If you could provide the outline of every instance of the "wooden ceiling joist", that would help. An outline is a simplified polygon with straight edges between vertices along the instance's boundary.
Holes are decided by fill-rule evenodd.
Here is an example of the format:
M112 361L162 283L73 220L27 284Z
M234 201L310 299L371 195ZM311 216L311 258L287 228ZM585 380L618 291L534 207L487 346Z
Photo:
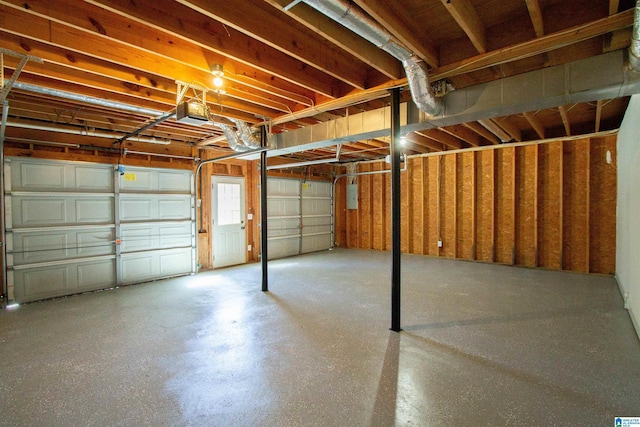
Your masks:
M535 113L530 112L526 112L525 111L524 116L539 137L539 138L544 139L545 137L545 130L544 126L540 120L535 116Z
M411 29L411 26L401 20L393 11L395 4L384 0L355 0L355 3L370 15L403 44L407 48L417 55L422 58L432 67L437 67L439 64L439 55L437 49L424 39L420 39Z
M536 37L541 37L545 34L544 29L544 23L542 9L539 0L526 0L526 3L535 33L536 33Z
M480 53L485 53L487 50L485 36L485 28L480 19L475 9L469 0L441 0L443 4L448 11L458 24L465 32L476 49Z
M571 125L568 114L568 110L566 106L559 106L558 108L561 116L563 125L565 129L566 136L571 136Z
M278 16L267 13L258 13L263 6L259 3L251 0L233 3L227 2L219 2L213 3L207 0L178 0L184 5L249 36L304 63L359 89L368 87L366 69L354 58L337 49L331 50L321 45L318 39L296 29L289 20L284 19L285 15Z

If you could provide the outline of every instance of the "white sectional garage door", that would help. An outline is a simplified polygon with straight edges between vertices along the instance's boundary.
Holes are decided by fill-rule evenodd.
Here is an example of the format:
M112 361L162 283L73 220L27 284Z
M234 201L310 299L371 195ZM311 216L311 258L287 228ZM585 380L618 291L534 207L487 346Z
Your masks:
M294 179L269 178L267 191L268 229L269 259L273 259L328 249L331 247L332 219L332 186L330 182L314 181L303 181Z
M116 172L113 165L63 162L21 158L9 158L5 163L6 189L6 224L7 278L10 300L25 302L195 272L195 238L193 180L191 172L183 171L128 167L123 175Z

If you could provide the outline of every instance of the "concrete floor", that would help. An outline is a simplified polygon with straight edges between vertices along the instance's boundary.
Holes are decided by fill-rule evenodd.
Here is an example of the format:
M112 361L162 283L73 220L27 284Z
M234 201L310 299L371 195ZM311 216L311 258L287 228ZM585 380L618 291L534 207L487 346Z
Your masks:
M260 264L223 269L202 274L27 305L0 314L0 425L70 426L77 425L309 426L561 425L613 426L614 416L640 416L640 345L613 279L608 278L403 255L403 333L390 332L390 253L339 250L270 262L270 293L260 292Z

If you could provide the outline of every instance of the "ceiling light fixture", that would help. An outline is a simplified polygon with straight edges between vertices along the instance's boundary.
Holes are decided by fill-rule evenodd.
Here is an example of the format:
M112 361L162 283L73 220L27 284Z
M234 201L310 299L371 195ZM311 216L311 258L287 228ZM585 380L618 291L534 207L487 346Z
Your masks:
M211 66L211 72L214 76L213 83L215 87L214 91L217 93L224 93L223 86L224 82L222 78L224 75L223 66L220 64L215 64Z

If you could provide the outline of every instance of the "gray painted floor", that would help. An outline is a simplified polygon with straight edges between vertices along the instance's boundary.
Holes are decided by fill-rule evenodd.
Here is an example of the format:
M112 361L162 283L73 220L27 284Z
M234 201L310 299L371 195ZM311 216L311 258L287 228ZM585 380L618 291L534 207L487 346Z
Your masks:
M561 425L613 426L614 416L640 416L640 345L613 279L403 255L403 333L390 332L390 253L337 250L270 262L270 293L260 292L260 264L230 268L202 274L27 305L0 313L0 425L79 425L309 426Z

